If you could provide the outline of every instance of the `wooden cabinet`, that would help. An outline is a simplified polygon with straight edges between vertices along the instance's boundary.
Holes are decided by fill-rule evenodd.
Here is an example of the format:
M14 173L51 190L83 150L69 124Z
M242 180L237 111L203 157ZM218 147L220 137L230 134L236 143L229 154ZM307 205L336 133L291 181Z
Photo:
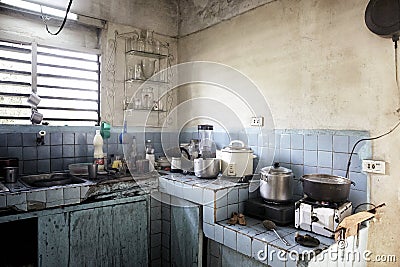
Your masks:
M38 240L39 266L148 266L148 218L147 205L145 200L133 202L90 208L85 208L83 204L82 209L56 214L39 217L38 230Z

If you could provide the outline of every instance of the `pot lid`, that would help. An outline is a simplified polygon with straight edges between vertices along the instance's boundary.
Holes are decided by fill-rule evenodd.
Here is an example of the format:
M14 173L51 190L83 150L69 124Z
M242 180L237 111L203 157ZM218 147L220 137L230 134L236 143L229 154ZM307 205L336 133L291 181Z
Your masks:
M261 173L265 175L270 174L278 175L283 174L291 174L293 170L283 167L282 168L278 162L275 162L273 166L271 166L265 167L261 169Z
M250 148L245 146L244 142L243 142L240 140L232 140L229 145L225 147L221 150L222 152L239 153L237 152L244 153L253 153L253 150Z

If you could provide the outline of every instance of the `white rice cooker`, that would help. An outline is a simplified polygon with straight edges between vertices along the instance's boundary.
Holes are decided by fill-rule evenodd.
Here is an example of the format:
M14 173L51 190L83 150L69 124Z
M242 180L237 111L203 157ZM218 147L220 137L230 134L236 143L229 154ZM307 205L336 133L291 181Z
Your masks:
M221 168L223 176L238 177L244 177L253 174L253 158L254 160L253 150L245 145L243 141L237 140L232 140L228 146L224 147L218 155L221 160Z

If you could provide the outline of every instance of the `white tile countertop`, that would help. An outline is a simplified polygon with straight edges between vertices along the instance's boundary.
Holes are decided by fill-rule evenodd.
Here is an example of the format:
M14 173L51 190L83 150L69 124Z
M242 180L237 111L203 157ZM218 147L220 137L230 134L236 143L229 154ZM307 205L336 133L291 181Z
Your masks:
M203 206L203 231L205 236L238 252L271 266L297 266L301 261L307 266L307 257L302 257L301 253L319 253L327 249L336 242L332 239L311 233L308 234L320 240L320 245L316 248L311 249L300 245L295 242L295 232L303 235L307 232L296 229L292 226L278 226L277 231L282 236L292 245L287 246L281 242L274 232L268 230L262 225L262 221L247 217L246 216L247 226L233 225L228 225L227 221L233 212L243 213L244 205L244 201L249 198L248 184L231 182L223 179L201 179L194 176L170 173L159 178L159 191L180 198L190 201Z

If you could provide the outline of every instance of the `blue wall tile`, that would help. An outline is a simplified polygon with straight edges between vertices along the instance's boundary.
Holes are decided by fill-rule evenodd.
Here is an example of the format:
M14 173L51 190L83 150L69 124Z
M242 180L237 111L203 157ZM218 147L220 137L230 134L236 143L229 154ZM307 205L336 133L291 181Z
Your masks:
M58 171L62 171L63 169L63 161L60 157L60 159L51 159L51 164L50 162L51 166L50 166L51 168L51 172Z
M23 142L23 146L36 146L37 134L33 133L24 133L22 134Z
M291 148L296 150L301 149L301 150L304 149L304 136L301 134L292 134L291 137Z
M23 159L26 160L36 160L37 158L37 148L35 147L23 147Z
M290 149L280 149L279 154L279 162L284 163L290 163L291 161L290 156L291 152L290 154Z
M62 167L63 170L68 170L69 168L69 164L71 164L75 163L75 159L73 158L63 158L63 162Z
M332 170L333 169L329 168L318 167L317 169L317 173L322 174L327 174L331 175L332 174Z
M304 138L304 149L306 150L315 151L319 148L318 147L317 135L305 135Z
M85 145L77 145L73 146L71 145L72 149L73 147L75 148L74 151L74 157L86 157L87 155L87 146ZM67 157L69 156L67 155L66 155Z
M317 167L304 166L304 174L313 174L317 173Z
M53 145L62 145L62 133L50 133L50 144Z
M354 187L352 184L351 188L357 190L366 192L367 190L367 180L368 178L366 174L355 172L350 172L349 175L349 179L353 181L355 183Z
M318 151L318 167L328 168L332 168L332 152L320 151Z
M349 154L341 153L333 153L333 169L338 170L346 170L347 168L347 164L349 156Z
M14 146L17 147L22 146L22 134L18 133L11 133L7 134L7 144L10 148L10 146Z
M21 161L22 159L22 147L8 147L8 156L11 157L16 157L20 159Z
M334 152L338 152L347 153L348 152L349 142L349 137L347 136L333 136L333 150Z
M73 145L75 141L74 133L63 133L63 142L64 146L66 144L71 144Z
M295 178L298 179L302 176L303 176L304 172L304 167L303 165L299 165L291 164L290 168L291 168L292 171Z
M360 204L368 202L367 199L367 195L365 192L352 189L350 190L349 201L353 202L352 203L353 207L353 209L357 207Z
M37 163L37 168L38 168L37 172L40 173L50 173L50 160L48 159L44 160L38 160Z
M290 134L281 134L280 141L280 149L289 149L290 147Z
M74 157L74 146L72 145L70 146L63 146L63 157Z
M0 157L7 157L8 156L8 152L7 147L0 147Z
M0 134L0 147L6 147L7 145L7 135L5 134Z
M87 140L86 133L75 133L75 144L80 145L85 145L87 144Z
M317 151L309 151L305 150L304 153L304 165L311 166L315 166L315 168L318 164L317 158Z
M26 174L37 174L37 161L35 160L31 160L33 161L23 161L23 173Z
M318 151L334 151L332 150L333 146L333 139L332 135L318 135Z
M293 164L304 164L304 159L303 150L291 150L290 162Z
M53 158L62 158L62 147L61 145L59 146L51 146L50 149L50 157Z
M49 159L50 157L50 148L52 147L48 146L40 146L38 147L37 148L37 158L40 159Z

